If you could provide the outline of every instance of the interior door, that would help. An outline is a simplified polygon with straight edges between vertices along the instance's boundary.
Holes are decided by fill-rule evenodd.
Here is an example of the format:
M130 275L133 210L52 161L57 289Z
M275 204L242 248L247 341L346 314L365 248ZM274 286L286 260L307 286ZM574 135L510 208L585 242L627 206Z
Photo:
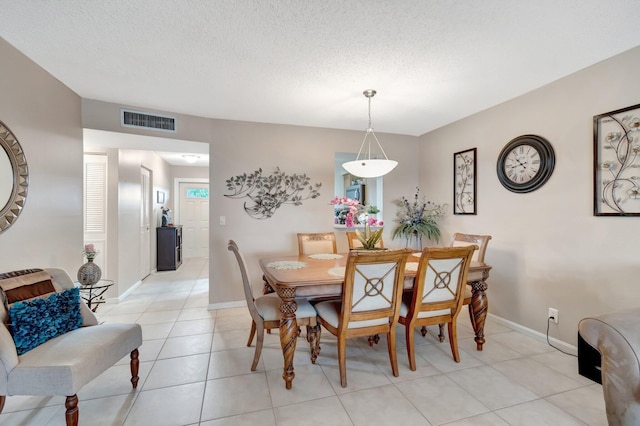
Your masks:
M199 257L208 257L209 245L209 183L198 183L180 182L179 186L180 200L179 198L181 223L183 226L183 237L182 241L184 258Z
M140 223L140 278L143 279L151 273L151 221L150 215L151 207L151 187L150 170L142 167L141 172Z

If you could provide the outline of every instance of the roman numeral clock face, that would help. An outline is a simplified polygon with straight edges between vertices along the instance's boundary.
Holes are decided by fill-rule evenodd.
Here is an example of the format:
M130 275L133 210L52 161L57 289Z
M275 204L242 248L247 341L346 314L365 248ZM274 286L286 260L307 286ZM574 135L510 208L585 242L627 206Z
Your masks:
M543 185L550 177L554 167L555 159L553 148L547 140L535 135L525 135L516 138L509 142L503 149L498 158L497 167L497 175L503 186L512 192L523 193L534 191Z

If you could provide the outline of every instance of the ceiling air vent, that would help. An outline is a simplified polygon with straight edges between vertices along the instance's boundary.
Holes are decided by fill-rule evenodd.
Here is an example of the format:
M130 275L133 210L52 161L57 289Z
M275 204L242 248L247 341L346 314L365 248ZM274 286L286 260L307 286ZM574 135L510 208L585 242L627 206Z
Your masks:
M124 127L140 128L171 132L176 133L176 118L174 117L164 116L137 111L121 109L121 125Z

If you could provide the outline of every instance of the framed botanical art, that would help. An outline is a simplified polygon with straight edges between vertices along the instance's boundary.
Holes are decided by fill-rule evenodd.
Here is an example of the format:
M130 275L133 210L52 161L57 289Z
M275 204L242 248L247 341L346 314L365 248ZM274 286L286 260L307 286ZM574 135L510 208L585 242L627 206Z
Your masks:
M593 117L594 135L594 216L640 216L640 104L598 115Z
M473 215L477 214L476 207L476 155L477 149L473 148L465 151L454 153L454 214L459 215Z

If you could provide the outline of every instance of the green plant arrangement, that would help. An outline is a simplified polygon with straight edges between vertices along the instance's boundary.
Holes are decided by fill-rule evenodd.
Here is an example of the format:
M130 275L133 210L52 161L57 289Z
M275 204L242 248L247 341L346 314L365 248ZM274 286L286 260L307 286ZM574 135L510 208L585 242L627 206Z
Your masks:
M419 197L419 188L416 188L416 192L412 204L404 196L393 201L395 205L399 208L397 212L394 220L397 224L392 233L392 239L401 238L406 238L406 245L409 246L411 240L415 238L420 249L422 249L422 238L425 237L430 240L434 240L438 243L440 236L440 230L437 221L445 215L445 210L446 204L437 204L430 201L426 201L424 197L420 200Z

